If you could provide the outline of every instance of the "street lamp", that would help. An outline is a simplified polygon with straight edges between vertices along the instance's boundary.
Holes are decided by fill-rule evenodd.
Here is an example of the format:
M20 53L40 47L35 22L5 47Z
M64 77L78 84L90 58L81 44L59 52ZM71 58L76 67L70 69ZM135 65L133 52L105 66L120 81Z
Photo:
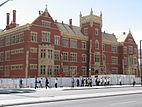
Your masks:
M141 82L141 86L142 84L142 51L141 53L142 49L142 44L141 46L142 40L140 40L140 70Z

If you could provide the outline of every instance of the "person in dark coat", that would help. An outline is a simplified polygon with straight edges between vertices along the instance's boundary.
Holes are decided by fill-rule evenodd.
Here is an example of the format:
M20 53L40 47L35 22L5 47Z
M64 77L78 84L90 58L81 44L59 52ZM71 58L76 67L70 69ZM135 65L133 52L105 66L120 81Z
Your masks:
M79 79L76 80L77 83L77 87L79 87Z
M49 89L49 83L48 78L46 78L45 82L45 86L47 90L47 86Z

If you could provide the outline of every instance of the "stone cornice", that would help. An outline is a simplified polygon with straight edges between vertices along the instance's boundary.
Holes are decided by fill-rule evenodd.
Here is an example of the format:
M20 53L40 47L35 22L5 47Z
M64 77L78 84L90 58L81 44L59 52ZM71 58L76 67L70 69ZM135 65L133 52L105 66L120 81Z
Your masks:
M0 36L2 36L12 34L16 32L22 32L30 29L30 24L27 24L20 26L7 30L3 32L0 32Z

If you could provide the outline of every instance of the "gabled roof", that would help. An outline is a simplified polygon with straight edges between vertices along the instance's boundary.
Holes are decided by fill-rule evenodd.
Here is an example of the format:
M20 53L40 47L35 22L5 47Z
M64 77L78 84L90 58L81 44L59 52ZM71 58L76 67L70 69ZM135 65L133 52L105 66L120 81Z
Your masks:
M117 41L120 42L124 42L126 39L128 35L126 34L122 34L124 35L116 35Z
M75 35L80 35L84 36L81 31L80 28L81 27L73 26L71 27L67 24L65 24L57 22L57 25L60 30L66 33L67 33Z

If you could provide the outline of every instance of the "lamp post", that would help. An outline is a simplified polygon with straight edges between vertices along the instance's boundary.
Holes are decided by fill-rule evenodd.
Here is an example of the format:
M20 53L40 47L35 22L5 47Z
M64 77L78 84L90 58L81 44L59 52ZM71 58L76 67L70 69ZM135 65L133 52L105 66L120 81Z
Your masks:
M140 40L140 70L141 82L141 86L142 84L142 51L141 53L142 49L142 44L141 46L142 40Z

